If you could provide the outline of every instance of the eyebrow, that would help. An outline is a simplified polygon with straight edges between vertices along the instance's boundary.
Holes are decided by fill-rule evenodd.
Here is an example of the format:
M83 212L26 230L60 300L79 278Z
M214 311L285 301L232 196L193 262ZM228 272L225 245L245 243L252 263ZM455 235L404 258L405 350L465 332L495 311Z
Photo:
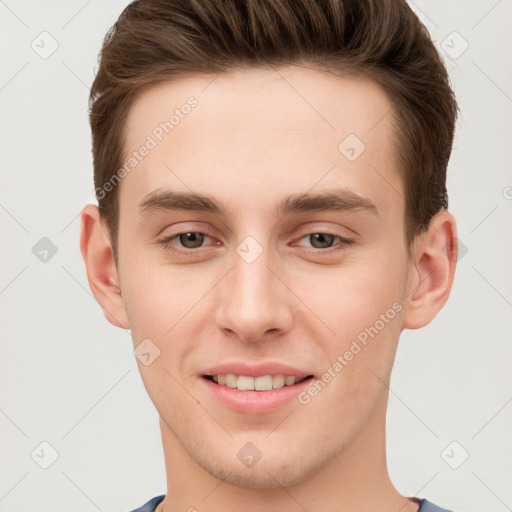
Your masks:
M377 206L368 198L346 189L335 189L328 191L313 194L309 192L289 195L282 199L276 206L274 211L277 216L310 211L342 211L361 210L380 215ZM139 211L142 215L150 211L186 211L205 212L223 216L228 214L227 207L216 200L213 196L200 194L192 192L176 192L169 190L154 190L145 196L139 204Z

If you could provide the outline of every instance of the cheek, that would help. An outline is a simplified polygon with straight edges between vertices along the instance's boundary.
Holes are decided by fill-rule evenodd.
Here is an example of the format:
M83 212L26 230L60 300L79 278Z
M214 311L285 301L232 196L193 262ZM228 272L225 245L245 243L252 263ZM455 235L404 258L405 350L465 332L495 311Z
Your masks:
M133 272L123 282L126 308L130 323L135 353L145 351L143 343L149 345L149 352L158 355L148 367L140 359L137 363L146 388L155 401L173 390L173 396L181 393L173 376L181 380L183 375L188 373L188 355L196 350L198 340L205 339L205 329L213 329L206 320L214 313L211 307L211 290L218 274L199 274L190 267L173 267L148 261L146 265L136 265L134 260L132 266Z
M132 258L127 266L128 270L123 281L123 294L133 333L148 337L152 335L158 338L162 338L169 334L169 330L186 318L200 299L206 295L211 287L208 282L190 267L166 265L149 258Z
M402 266L392 257L385 258L380 251L378 257L352 263L345 267L325 269L321 272L302 273L302 277L297 277L297 294L308 305L297 318L305 319L312 338L318 340L318 347L323 353L324 370L336 376L332 378L333 386L329 385L333 393L332 400L336 400L336 396L344 396L349 400L353 400L353 405L380 395L383 388L382 381L386 382L394 360L401 324Z
M294 276L290 276L294 292L303 303L302 308L304 312L303 318L314 315L334 336L344 339L352 337L365 328L370 326L396 302L401 300L403 277L396 262L387 261L381 257L381 261L362 261L344 266L336 267L312 268L309 272L303 271Z
M383 251L382 245L378 248L358 251L349 256L338 266L307 263L291 264L286 268L283 264L282 280L290 287L289 299L282 298L293 312L297 322L309 329L313 337L326 340L326 345L333 345L329 351L341 350L367 328L371 327L401 296L401 269L406 263L397 260L401 256L390 247ZM148 256L142 249L138 255L132 252L124 262L122 283L125 302L135 344L146 338L154 338L162 343L188 333L190 340L192 332L205 325L203 315L214 315L216 304L215 296L219 289L214 287L226 270L215 265L204 265L200 273L195 265L172 265Z

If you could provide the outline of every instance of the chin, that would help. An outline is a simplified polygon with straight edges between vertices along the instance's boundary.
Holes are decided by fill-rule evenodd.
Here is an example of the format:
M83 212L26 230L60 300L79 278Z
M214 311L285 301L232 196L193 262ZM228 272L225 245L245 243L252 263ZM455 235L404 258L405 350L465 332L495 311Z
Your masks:
M260 461L261 466L258 468L245 469L237 467L231 469L227 466L219 471L219 468L203 468L215 477L234 486L253 489L277 489L297 484L304 480L306 477L296 465L292 471L288 466L275 467L275 463L265 465Z
M209 457L194 457L195 461L207 472L216 478L232 485L239 487L255 489L277 489L297 484L305 480L319 470L327 461L320 460L317 453L315 460L306 460L303 454L282 453L269 451L268 457L264 455L251 467L246 467L236 456L227 458L220 454L213 460Z

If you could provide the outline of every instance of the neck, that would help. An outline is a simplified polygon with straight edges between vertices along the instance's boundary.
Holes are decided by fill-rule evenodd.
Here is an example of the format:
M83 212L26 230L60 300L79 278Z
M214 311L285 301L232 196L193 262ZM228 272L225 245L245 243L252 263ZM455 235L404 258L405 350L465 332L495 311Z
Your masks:
M301 510L349 512L375 510L395 512L418 512L418 501L402 496L394 487L389 477L386 459L385 425L387 394L384 394L380 403L365 426L342 452L303 480L291 486L260 489L240 487L228 482L229 474L224 482L209 474L190 457L173 433L160 417L160 421L167 477L167 496L156 510L167 512L188 511L215 512L219 510L234 512L242 509L246 512L266 511L277 512Z

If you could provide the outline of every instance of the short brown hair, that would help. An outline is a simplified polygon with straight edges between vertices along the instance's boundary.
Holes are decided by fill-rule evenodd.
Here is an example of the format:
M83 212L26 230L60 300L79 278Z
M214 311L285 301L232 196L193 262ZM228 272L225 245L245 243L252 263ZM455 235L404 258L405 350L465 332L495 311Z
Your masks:
M319 69L366 76L380 84L393 102L397 144L397 161L405 192L405 236L408 247L420 232L427 228L433 215L448 207L446 172L452 146L458 108L445 66L425 27L404 0L138 0L129 4L105 36L99 62L99 68L90 92L90 117L95 184L101 217L108 229L116 263L119 220L119 194L117 186L105 194L103 187L123 163L124 122L136 96L149 85L187 75L202 73L215 74L240 68L295 64L308 64Z

